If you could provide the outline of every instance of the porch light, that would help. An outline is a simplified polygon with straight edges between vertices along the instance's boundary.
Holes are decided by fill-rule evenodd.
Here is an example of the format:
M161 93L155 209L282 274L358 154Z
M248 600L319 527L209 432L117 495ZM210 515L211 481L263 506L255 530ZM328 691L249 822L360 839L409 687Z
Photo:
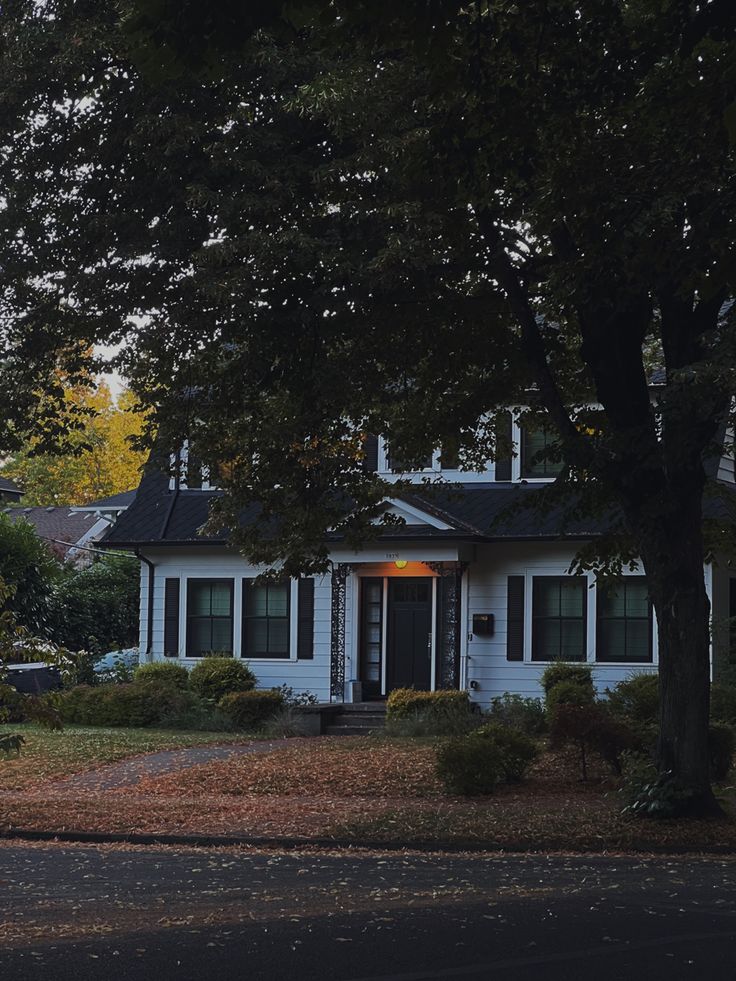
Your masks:
M395 567L400 570L405 568L408 564L408 560L396 560L394 563Z

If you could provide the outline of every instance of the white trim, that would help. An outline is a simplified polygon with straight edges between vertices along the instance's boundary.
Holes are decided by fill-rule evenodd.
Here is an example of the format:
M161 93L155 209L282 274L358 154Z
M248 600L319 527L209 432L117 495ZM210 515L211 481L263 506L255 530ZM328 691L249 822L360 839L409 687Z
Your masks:
M388 622L388 577L384 576L382 579L382 625L381 648L381 694L385 697L387 686L387 644Z
M383 503L404 519L409 518L413 518L418 520L419 523L427 525L436 529L445 531L454 530L453 526L421 509L409 504L402 500L398 499L387 498ZM417 521L407 521L406 524L416 524ZM379 517L374 524L381 520Z
M437 656L437 639L436 635L437 613L438 576L433 576L432 581L431 610L430 633L430 690L435 692L436 688Z

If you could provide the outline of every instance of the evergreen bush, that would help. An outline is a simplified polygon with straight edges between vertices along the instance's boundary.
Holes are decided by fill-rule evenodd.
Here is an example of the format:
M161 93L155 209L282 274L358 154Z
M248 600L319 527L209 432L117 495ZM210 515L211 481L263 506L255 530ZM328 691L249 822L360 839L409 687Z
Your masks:
M201 660L191 671L189 678L189 686L198 696L218 702L226 695L233 692L253 690L257 680L248 665L241 661L226 657L208 657Z
M187 689L189 681L189 670L181 664L170 662L157 662L142 664L137 667L134 672L134 678L136 682L146 683L152 681L182 689Z
M230 720L233 726L238 729L249 730L256 730L261 728L275 716L284 705L284 696L279 690L252 690L232 692L223 696L219 703L219 707Z

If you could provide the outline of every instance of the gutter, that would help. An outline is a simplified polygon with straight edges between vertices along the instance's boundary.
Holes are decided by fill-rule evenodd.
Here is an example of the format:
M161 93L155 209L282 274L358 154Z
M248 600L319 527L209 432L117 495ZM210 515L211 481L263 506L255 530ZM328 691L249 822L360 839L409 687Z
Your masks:
M153 615L154 611L154 585L155 565L151 560L140 554L140 551L136 548L135 553L136 557L147 566L148 570L147 621L146 646L143 659L144 663L148 663L152 658Z

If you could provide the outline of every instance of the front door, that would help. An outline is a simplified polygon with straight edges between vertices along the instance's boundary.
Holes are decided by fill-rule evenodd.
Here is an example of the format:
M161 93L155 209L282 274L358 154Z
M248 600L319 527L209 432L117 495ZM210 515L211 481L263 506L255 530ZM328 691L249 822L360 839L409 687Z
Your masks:
M388 578L386 675L387 693L397 688L413 687L418 690L431 690L432 589L432 577L419 578Z

